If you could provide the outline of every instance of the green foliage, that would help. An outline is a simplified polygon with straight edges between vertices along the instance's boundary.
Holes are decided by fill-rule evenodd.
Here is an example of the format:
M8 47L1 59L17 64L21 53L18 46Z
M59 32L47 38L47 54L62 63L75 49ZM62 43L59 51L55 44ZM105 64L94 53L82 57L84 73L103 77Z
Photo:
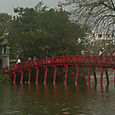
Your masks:
M11 79L8 79L10 78L6 75L2 73L0 73L0 84L7 84L11 83Z
M11 16L7 15L9 14L1 13L0 16L0 37L4 35L6 35L4 34L8 32L8 27L9 23L11 20Z
M73 23L69 20L69 13L65 11L58 11L54 9L47 9L47 8L45 5L44 7L41 1L35 8L18 8L14 9L14 12L17 13L17 16L14 16L12 20L10 22L8 28L9 33L8 38L9 44L11 48L11 56L12 58L16 58L19 55L22 60L26 60L29 57L38 56L36 57L52 56L59 55L63 55L80 54L82 49L84 48L83 43L83 37L86 35L84 34L86 29L80 25Z

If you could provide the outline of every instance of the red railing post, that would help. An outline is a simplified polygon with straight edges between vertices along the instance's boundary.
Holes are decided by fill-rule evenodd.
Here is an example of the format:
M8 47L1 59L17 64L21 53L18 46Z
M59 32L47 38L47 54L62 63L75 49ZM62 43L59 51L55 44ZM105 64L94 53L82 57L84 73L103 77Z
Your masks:
M16 78L16 72L11 73L15 76L14 77L13 83L15 84Z
M76 76L75 85L77 85L78 81L79 69L79 64L77 67L77 71Z
M90 79L91 71L91 67L89 67L88 76L87 82L88 86L90 83Z
M20 84L22 84L23 78L23 71L20 71L21 75Z
M100 78L100 84L102 84L103 78L103 67L101 67L101 71Z
M108 71L106 67L106 76L107 84L109 84L109 80Z
M36 82L34 83L38 84L38 80L39 72L39 68L37 68L36 75Z
M95 69L93 66L93 70L94 76L95 84L97 84L97 79Z
M67 84L67 80L68 72L68 67L69 66L65 65L66 69L65 80L64 79L64 84Z
M55 85L56 77L57 71L57 67L56 66L54 67L55 69L53 80L53 84Z
M47 75L48 69L49 68L45 67L46 71L45 70L44 82L44 86L46 83Z
M31 69L28 69L29 73L28 82L29 85L30 83L31 73Z
M115 83L115 70L113 70L114 72L114 85Z

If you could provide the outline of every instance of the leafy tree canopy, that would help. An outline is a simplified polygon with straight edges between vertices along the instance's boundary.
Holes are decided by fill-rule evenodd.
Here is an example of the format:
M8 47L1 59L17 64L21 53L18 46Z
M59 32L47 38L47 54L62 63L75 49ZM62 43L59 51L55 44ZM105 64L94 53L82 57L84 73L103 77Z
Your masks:
M35 56L39 57L50 56L61 55L80 54L82 49L83 49L83 39L85 35L86 28L85 27L78 24L72 23L69 19L69 13L65 11L58 11L54 9L47 9L46 5L45 7L41 2L34 8L18 8L14 9L15 13L19 14L18 15L13 17L12 21L10 23L9 34L8 39L11 49L11 57L16 57L17 55L24 60L26 60L26 58Z

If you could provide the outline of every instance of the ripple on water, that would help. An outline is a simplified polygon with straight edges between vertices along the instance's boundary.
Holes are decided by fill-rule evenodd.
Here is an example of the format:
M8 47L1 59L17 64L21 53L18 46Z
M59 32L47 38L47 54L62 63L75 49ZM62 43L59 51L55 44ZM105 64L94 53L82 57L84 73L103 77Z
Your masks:
M62 108L62 110L61 110L64 115L70 115L70 111L69 113L70 109L69 107L67 108Z
M21 111L6 111L5 114L13 115L14 114L18 114L19 112L19 115Z

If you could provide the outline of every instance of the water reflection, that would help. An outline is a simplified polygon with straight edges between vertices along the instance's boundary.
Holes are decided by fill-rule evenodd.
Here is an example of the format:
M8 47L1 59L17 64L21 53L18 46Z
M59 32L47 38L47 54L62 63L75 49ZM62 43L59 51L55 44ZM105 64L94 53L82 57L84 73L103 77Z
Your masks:
M15 84L11 86L0 86L0 93L1 91L0 100L0 114L5 115L30 115L28 114L35 115L61 115L79 115L83 114L88 115L95 115L93 114L100 115L114 115L115 109L115 89L114 84L110 83L109 85L101 84L81 85L71 86L70 84L68 85L59 84L55 85L50 84L44 85L30 85L22 85L24 84L18 85Z

